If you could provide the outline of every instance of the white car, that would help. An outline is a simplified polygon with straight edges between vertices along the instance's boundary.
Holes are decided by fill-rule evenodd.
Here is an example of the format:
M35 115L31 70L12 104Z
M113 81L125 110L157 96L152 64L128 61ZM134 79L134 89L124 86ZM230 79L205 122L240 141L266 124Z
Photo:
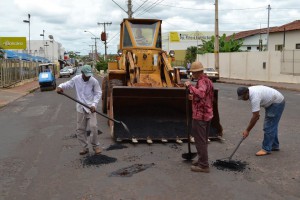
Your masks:
M66 68L61 69L59 73L59 78L64 77L65 76L70 77L71 75L70 71L65 67Z
M213 68L204 68L204 75L205 73L208 77L210 79L214 82L219 79L219 73Z
M67 67L63 67L69 70L71 75L73 75L75 73L74 68L70 66L65 66Z

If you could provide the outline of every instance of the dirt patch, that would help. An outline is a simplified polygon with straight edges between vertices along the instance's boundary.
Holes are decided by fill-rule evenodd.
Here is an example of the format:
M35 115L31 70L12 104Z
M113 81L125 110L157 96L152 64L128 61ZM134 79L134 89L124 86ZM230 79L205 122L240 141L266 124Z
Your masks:
M227 171L231 171L242 172L246 169L246 165L247 167L248 163L242 161L226 160L217 160L211 164L219 170Z
M141 172L155 165L156 164L152 163L150 164L135 164L128 167L122 168L118 170L111 173L110 176L117 177L130 177L134 174Z
M81 163L83 168L94 166L94 167L98 167L105 164L108 164L116 162L117 160L116 158L105 156L107 155L103 155L99 154L101 155L88 155L81 159L80 160Z
M106 151L115 150L126 148L129 148L127 146L120 144L112 144L114 145L110 145L107 149L106 147Z

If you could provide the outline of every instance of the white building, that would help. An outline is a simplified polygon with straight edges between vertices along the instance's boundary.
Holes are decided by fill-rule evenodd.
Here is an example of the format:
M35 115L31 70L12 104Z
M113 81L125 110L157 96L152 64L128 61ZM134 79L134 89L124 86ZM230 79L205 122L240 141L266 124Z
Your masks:
M61 43L57 42L54 40L31 40L30 43L30 52L28 52L29 45L29 41L27 41L27 49L25 50L20 50L17 52L27 53L31 54L33 56L38 56L46 58L52 62L56 62L60 59L62 60L64 59L64 55L65 49L63 48Z
M177 61L181 61L184 62L185 58L185 54L188 47L195 46L196 46L200 47L202 44L202 40L210 40L213 35L214 37L214 32L204 31L196 31L186 32L188 31L178 32L174 31L172 32L168 32L162 35L162 49L168 52L171 50L175 50L175 57ZM224 32L218 32L221 37L223 34L230 35L234 32L226 32L222 31Z
M297 20L290 23L277 27L270 27L269 32L269 41L268 38L268 32L267 28L251 30L239 32L234 34L234 39L243 39L243 45L240 49L243 51L259 51L261 46L261 50L279 51L283 50L283 48L287 50L291 50L300 49L300 20ZM261 45L260 43L261 40Z

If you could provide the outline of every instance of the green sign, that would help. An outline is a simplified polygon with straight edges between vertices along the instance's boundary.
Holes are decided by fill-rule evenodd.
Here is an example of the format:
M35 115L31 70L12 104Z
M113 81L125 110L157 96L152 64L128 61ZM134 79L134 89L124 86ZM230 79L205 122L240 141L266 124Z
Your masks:
M0 37L0 48L5 49L26 49L26 37Z

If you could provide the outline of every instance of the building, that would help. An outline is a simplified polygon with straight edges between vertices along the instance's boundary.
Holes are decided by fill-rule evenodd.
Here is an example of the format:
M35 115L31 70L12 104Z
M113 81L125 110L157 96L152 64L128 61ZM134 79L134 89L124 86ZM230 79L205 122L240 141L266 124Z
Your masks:
M162 35L162 49L168 52L171 50L175 50L175 55L176 61L180 61L183 63L185 59L185 56L187 48L192 46L201 47L202 43L202 40L210 40L213 35L214 37L214 32L204 31L191 31L189 32L185 31L181 32L177 32L173 31L174 32L168 32ZM230 35L234 32L224 32L224 31L219 33L219 35L224 35L222 34Z
M297 20L290 23L277 27L269 27L269 41L268 38L268 30L267 28L251 30L239 32L234 34L234 39L243 39L243 45L240 49L243 51L258 51L267 50L273 51L290 50L300 49L300 42L299 38L300 32L300 20Z
M269 50L273 51L290 50L300 50L300 20L296 20L292 22L278 27L274 27L270 30L269 43Z
M46 58L52 62L56 62L59 60L63 60L64 58L64 54L65 50L62 46L62 44L54 40L31 40L30 43L30 52L28 52L29 43L27 40L27 49L25 50L18 50L19 53L28 53L33 56L38 56Z

